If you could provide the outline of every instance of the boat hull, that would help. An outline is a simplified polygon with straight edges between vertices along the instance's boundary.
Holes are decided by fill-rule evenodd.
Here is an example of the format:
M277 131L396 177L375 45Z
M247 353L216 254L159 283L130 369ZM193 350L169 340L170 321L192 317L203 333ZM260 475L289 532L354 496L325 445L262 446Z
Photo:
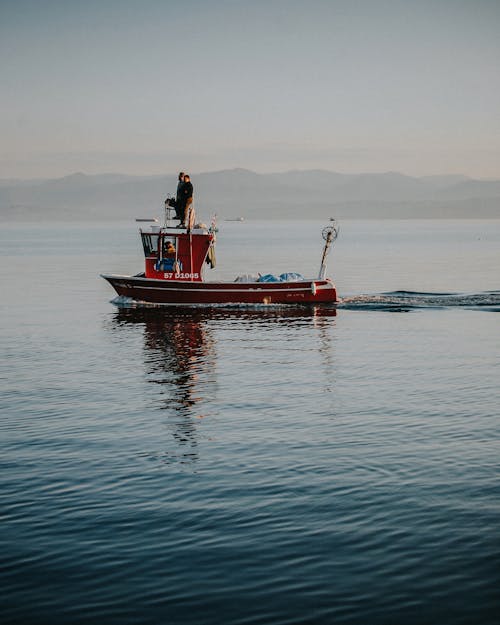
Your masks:
M154 279L137 276L107 275L103 273L102 277L108 281L120 296L128 297L134 300L157 304L180 305L250 304L295 304L336 303L337 295L335 287L330 280L305 280L293 282L253 282L249 283L229 282L192 282Z

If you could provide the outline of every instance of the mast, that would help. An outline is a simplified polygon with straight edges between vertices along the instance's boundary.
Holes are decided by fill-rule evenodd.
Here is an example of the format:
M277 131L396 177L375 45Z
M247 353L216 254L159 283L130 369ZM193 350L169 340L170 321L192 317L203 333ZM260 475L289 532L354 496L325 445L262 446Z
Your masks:
M322 255L319 273L318 276L318 280L324 280L326 272L326 259L330 248L333 243L336 239L338 235L339 231L339 227L335 219L331 219L332 224L324 228L322 232L322 236L325 241L325 243Z

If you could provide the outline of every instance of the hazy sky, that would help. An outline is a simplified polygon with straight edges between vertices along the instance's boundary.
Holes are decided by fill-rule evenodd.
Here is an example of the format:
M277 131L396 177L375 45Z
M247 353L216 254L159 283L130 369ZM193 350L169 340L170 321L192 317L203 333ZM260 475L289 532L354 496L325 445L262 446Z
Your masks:
M0 0L0 178L57 176L79 171L87 173L118 172L144 174L172 173L180 169L193 172L242 167L262 172L317 168L348 172L397 170L411 175L461 173L476 177L500 177L500 0L126 0Z

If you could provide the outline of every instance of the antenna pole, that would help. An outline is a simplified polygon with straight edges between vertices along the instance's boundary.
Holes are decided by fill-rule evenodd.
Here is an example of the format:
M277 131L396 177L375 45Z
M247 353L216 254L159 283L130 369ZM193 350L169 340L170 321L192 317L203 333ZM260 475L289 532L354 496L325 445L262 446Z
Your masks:
M332 244L336 239L338 235L339 228L335 220L331 219L333 225L324 228L322 232L322 236L325 241L325 243L322 255L319 273L318 276L318 280L324 280L326 272L326 259L330 248Z
M325 243L321 260L320 270L318 276L318 280L324 280L325 275L326 271L326 259L331 243L332 237L331 233L328 233Z

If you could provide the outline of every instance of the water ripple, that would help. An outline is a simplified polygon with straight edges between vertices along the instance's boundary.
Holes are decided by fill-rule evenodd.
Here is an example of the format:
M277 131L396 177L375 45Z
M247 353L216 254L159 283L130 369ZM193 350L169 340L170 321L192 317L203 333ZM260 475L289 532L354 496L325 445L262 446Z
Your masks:
M500 291L491 291L473 294L447 293L426 293L406 291L395 291L389 293L358 295L342 298L337 306L341 308L356 310L379 310L406 311L419 308L446 308L455 307L481 309L496 312L500 312Z

